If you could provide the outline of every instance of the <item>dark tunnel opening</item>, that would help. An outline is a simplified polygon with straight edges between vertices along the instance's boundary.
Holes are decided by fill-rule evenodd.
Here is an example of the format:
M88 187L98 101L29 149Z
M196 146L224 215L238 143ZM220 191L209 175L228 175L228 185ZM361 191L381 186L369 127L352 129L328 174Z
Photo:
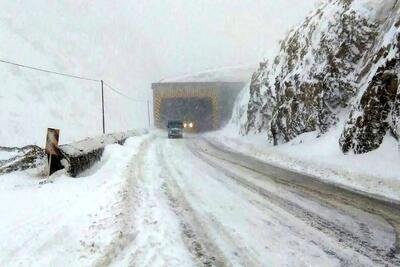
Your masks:
M201 132L213 130L213 109L212 102L210 97L193 97L191 98L166 98L162 100L161 105L160 116L162 125L166 125L168 120L179 120L187 122L193 122L195 126L194 127L193 132Z

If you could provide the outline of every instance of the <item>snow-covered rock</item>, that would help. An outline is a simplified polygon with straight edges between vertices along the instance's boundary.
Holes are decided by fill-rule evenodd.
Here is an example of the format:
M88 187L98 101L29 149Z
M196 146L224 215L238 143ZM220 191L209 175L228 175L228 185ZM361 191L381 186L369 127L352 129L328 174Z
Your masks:
M340 144L344 152L353 151L356 153L364 153L378 148L381 144L385 135L390 130L397 140L400 136L399 126L400 120L400 97L399 82L400 60L400 3L396 2L383 25L378 41L370 54L364 68L358 78L364 80L361 84L361 88L354 103L340 140Z
M325 3L297 28L289 33L286 39L282 41L279 54L272 60L264 60L254 74L248 88L249 96L247 107L237 105L237 109L246 109L246 113L236 114L243 117L234 119L241 122L241 134L258 133L266 134L270 142L277 144L286 143L301 134L313 131L324 134L343 117L349 117L339 143L345 152L352 150L357 153L370 151L378 147L389 128L398 135L399 110L398 103L397 77L396 70L398 64L397 35L398 1L393 0L381 1L357 0L333 0ZM355 123L362 120L364 124Z
M41 171L39 167L44 167L46 161L46 155L43 149L37 146L30 145L22 148L12 147L0 147L0 175L11 172L16 171L21 171L29 169L37 168L38 174Z

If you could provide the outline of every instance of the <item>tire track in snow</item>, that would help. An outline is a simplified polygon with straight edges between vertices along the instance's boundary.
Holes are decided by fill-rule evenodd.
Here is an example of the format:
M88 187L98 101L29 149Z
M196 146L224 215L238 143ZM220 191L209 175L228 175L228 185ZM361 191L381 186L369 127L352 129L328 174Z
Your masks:
M130 219L131 230L134 236L134 238L124 245L118 256L113 261L113 266L193 266L192 260L180 237L179 220L169 206L168 200L163 188L163 178L160 174L159 164L156 160L156 142L153 142L140 150L141 156L132 160L130 179L135 181L133 189L131 193L135 201L132 205L132 215Z
M218 155L222 160L249 170L280 184L285 186L297 194L305 196L305 198L312 198L323 204L331 203L331 207L338 208L338 204L357 210L360 210L370 215L371 214L384 219L395 231L395 242L389 252L393 257L400 254L400 202L364 192L350 187L325 181L318 178L282 168L260 160L251 156L242 154L231 150L224 145L202 138L202 142L214 151L214 156ZM364 226L360 224L361 232ZM368 234L367 230L364 234Z
M133 192L136 186L135 178L140 174L140 166L144 159L145 153L153 140L154 140L154 136L144 140L140 145L138 150L139 152L133 156L128 165L125 172L125 189L121 193L121 201L123 205L123 211L121 225L121 229L118 235L115 235L103 252L103 256L94 262L93 267L100 267L109 266L127 246L131 242L135 239L135 234L131 220L134 211L134 196Z
M208 174L207 169L215 170L207 164L204 166L197 166L197 157L193 157L192 153L188 150L186 140L173 140L174 145L164 147L164 153L159 157L165 162L162 164L168 168L166 171L168 177L173 177L168 181L169 189L178 200L178 206L182 208L177 211L182 213L182 220L188 222L192 227L194 232L199 232L205 236L198 240L213 246L210 250L213 252L218 251L220 257L224 259L218 266L265 266L260 260L258 252L252 248L246 246L241 237L236 233L235 235L235 229L227 229L226 223L225 219L214 215L212 210L214 206L224 205L228 204L223 202L219 203L219 198L215 199L216 202L212 204L203 202L201 198L209 196L200 195L195 192L196 188L191 185L190 180L208 179L213 182L213 178L207 178ZM209 211L200 213L194 209L195 205ZM223 173L218 172L213 174L218 176ZM184 162L180 161L184 158Z
M232 165L237 164L215 155L211 154L207 151L197 152L201 148L197 147L197 149L191 147L189 148L195 156L217 169L225 173L225 175L244 187L252 191L261 195L305 222L314 228L326 234L335 238L340 243L346 246L372 260L376 264L380 264L390 266L400 266L400 260L384 250L370 244L351 232L350 232L336 224L323 218L317 214L310 211L306 210L299 205L283 198L268 191L263 188L256 185L237 175L232 170L215 163L220 160L228 162ZM325 252L338 258L343 266L350 266L351 262L347 259L343 258L332 251L328 250ZM211 157L215 160L212 160L208 157ZM255 171L247 168L249 170L254 172Z
M202 221L197 217L195 212L185 197L180 187L172 177L175 175L180 175L178 170L174 175L171 167L167 163L166 157L160 146L158 150L158 162L160 162L163 170L163 174L165 181L163 186L166 194L170 200L170 204L173 210L179 218L182 229L182 232L185 244L190 252L198 263L202 266L231 266L218 246L211 241L212 240L208 235L207 231L204 229Z

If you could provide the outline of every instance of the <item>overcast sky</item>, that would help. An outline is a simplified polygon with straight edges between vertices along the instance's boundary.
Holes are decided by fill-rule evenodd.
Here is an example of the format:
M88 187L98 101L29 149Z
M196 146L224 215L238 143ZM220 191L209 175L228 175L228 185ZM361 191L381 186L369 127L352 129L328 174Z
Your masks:
M304 18L316 5L317 0L253 0L249 1L237 0L175 0L173 1L144 1L131 3L129 9L124 9L125 15L132 14L131 18L126 21L127 25L132 23L133 31L142 44L137 51L136 55L142 61L151 63L149 68L156 68L154 72L154 80L168 76L210 68L244 64L254 64L273 51L278 40L283 38L290 27L301 22ZM143 55L142 50L147 50Z
M168 77L219 67L246 64L256 64L265 56L273 52L278 40L283 38L289 28L300 23L321 0L169 0L128 0L110 1L106 0L88 1L62 0L58 1L47 0L19 1L1 0L0 18L35 47L52 58L58 69L75 73L85 73L86 75L104 78L131 95L150 95L150 83ZM28 64L39 64L16 50L14 54L8 54L2 56Z

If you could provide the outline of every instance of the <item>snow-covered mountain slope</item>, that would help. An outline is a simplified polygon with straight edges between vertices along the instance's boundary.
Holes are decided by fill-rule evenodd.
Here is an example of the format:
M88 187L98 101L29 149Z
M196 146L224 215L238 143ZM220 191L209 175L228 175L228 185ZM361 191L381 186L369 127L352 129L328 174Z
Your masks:
M126 94L138 98L135 92L121 86L123 80L115 73L118 66L118 72L127 76L125 70L132 70L121 61L116 64L112 59L116 60L120 58L116 50L120 46L107 41L113 37L107 23L110 23L109 15L93 24L93 15L84 16L76 14L76 8L71 8L72 4L41 1L29 3L3 2L0 12L0 58L37 67L98 79L103 79ZM61 128L60 142L66 143L102 133L101 96L101 87L99 82L85 81L34 71L1 63L0 68L0 146L21 146L32 144L43 146L47 127ZM105 99L106 132L122 131L134 128L142 128L147 126L146 103L138 103L130 101L105 88ZM147 99L146 95L142 93L142 98Z
M253 76L248 88L249 96L248 101L239 100L246 105L237 104L237 116L234 120L242 122L240 132L244 134L255 133L263 133L268 135L268 139L275 144L286 143L302 133L314 131L324 134L341 119L349 118L339 142L344 152L353 151L357 153L370 151L378 147L389 128L398 136L398 119L394 103L397 90L397 75L394 70L398 63L397 36L399 3L395 0L376 1L364 0L332 0L325 3L282 41L279 54L272 60L263 61Z

